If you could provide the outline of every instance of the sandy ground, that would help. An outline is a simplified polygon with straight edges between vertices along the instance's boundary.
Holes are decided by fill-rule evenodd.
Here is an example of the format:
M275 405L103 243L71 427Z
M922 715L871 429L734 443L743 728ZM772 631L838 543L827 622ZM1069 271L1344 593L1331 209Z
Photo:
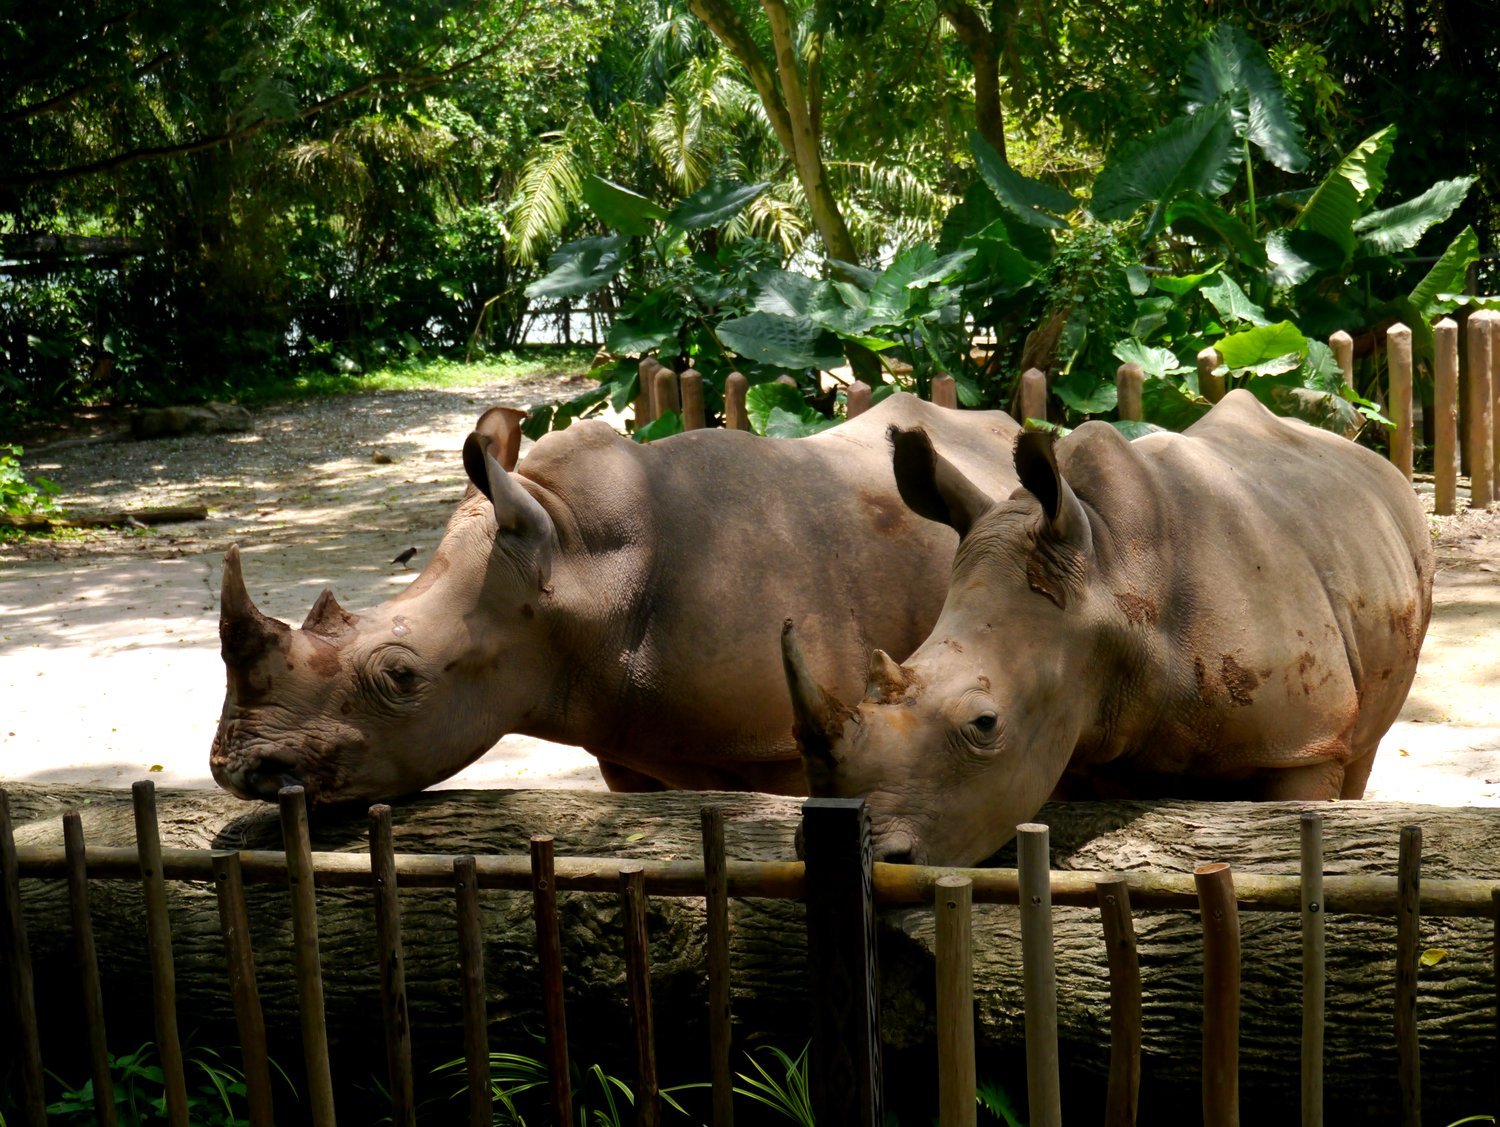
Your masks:
M64 446L50 452L39 443L107 430L115 420L91 419L68 433L33 437L26 468L59 481L66 505L83 512L201 501L210 506L209 520L132 532L104 532L79 541L36 541L0 546L0 778L123 787L148 776L163 785L212 786L206 757L222 701L223 677L217 642L219 560L230 543L242 544L246 581L262 610L297 624L325 585L350 609L371 605L413 579L465 486L458 451L479 412L496 402L520 406L571 391L564 377L490 387L358 395L259 411L251 434ZM1431 518L1439 558L1434 615L1417 680L1402 716L1384 741L1367 792L1371 798L1450 805L1500 805L1500 609L1500 512L1463 512L1454 518ZM511 735L447 786L604 788L592 757L577 749ZM388 563L399 551L417 546L411 570ZM1418 486L1429 508L1431 487Z

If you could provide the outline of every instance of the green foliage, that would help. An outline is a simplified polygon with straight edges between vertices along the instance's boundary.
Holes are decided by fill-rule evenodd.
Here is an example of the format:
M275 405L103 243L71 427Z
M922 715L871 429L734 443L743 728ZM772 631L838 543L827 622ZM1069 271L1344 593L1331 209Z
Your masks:
M0 444L0 512L9 517L48 516L58 515L60 511L55 500L60 488L49 479L39 476L32 480L28 480L20 463L24 448L11 444Z

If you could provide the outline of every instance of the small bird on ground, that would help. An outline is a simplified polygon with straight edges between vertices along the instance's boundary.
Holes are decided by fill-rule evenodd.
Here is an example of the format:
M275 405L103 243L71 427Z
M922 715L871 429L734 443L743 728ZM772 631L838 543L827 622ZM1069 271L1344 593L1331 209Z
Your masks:
M405 567L416 553L419 549L415 546L407 549L398 554L391 562L393 564L399 564Z

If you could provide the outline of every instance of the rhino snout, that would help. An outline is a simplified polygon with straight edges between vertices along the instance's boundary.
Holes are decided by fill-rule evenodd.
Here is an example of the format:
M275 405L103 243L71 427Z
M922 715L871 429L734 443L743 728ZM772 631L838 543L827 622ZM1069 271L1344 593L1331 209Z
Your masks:
M217 761L212 764L212 772L218 784L242 799L276 801L283 786L302 785L302 780L294 773L291 764L272 757L262 757L251 761L244 760L232 766Z
M925 864L926 849L922 842L906 829L893 829L886 832L875 834L873 843L873 859L877 862L896 864Z

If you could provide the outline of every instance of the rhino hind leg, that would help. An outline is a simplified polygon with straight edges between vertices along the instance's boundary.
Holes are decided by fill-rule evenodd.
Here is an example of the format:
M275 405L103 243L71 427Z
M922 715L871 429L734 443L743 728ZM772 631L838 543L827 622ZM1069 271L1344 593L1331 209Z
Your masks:
M1374 763L1378 743L1361 754L1357 753L1345 766L1343 783L1340 797L1344 799L1358 799L1363 797L1366 785Z
M1266 773L1260 799L1270 801L1331 800L1346 796L1346 766L1335 759L1322 759L1298 766L1272 770ZM1362 794L1363 784L1361 779L1360 790Z
M639 793L661 792L670 788L660 780L628 767L600 759L598 764L602 777L611 792Z

